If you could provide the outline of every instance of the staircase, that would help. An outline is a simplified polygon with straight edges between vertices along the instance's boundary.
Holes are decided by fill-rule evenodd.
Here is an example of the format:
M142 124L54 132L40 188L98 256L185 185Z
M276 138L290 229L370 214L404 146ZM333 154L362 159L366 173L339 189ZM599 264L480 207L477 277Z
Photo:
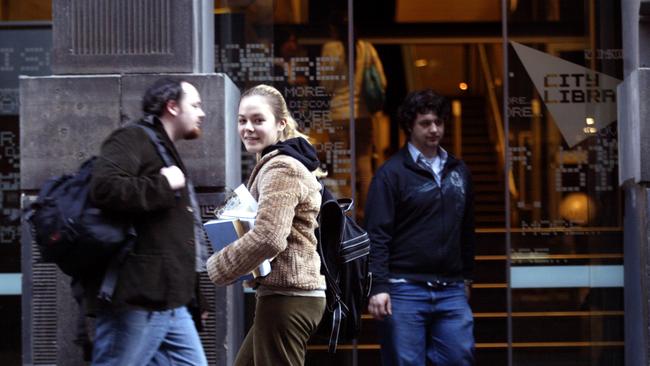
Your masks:
M473 178L475 197L475 220L477 228L503 228L505 224L504 189L504 175L498 164L498 157L495 147L489 136L489 121L486 117L486 111L485 100L481 97L465 97L460 99L462 106L462 136L461 157L470 169ZM445 136L442 142L442 146L456 156L460 155L454 149L454 137L456 133L453 119L446 123Z

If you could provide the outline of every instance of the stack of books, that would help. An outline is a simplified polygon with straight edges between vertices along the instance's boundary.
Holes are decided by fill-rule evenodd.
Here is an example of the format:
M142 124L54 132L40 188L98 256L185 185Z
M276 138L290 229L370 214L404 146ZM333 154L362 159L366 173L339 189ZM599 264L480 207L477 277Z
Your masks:
M255 219L257 212L257 203L250 193L243 184L233 191L233 196L228 198L224 204L214 212L217 219L206 222L204 226L209 239L215 252L219 252L225 247L244 235L248 231L254 227ZM271 270L271 259L265 259L259 266L248 275L241 277L240 280L248 280L259 277L263 277L269 274Z

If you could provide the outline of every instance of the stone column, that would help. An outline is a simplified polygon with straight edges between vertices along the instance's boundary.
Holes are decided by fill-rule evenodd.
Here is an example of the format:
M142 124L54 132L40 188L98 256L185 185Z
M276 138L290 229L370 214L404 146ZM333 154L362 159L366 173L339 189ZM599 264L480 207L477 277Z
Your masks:
M226 75L213 73L214 54L213 0L53 0L53 36L52 68L54 75L45 77L24 77L20 79L21 183L24 205L29 202L45 180L54 176L75 171L82 161L99 152L100 144L111 131L141 116L140 101L146 87L162 76L182 77L196 86L201 95L206 116L201 139L190 142L179 142L178 147L199 194L199 200L206 219L212 209L223 197L224 187L234 187L241 182L240 144L236 131L236 109L239 97L239 90ZM23 302L23 350L24 364L83 365L80 349L74 344L76 305L70 293L69 278L56 269L54 265L41 263L25 225L22 242ZM243 336L243 293L236 287L218 290L204 277L201 282L214 308L207 323L207 330L201 334L210 364L223 365L231 364Z
M619 179L625 195L624 235L625 317L625 365L648 365L650 346L650 320L648 315L650 295L650 200L650 123L650 109L648 105L650 98L650 1L629 0L621 2L623 24L624 80L618 88Z

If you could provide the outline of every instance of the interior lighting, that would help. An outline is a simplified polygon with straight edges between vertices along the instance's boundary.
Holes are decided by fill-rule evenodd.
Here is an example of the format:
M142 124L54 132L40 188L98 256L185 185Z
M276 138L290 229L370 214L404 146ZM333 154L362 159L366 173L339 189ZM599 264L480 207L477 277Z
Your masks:
M531 107L533 116L537 117L541 116L541 104L539 100L540 99L534 98L531 101Z
M414 63L415 67L424 67L428 65L428 61L425 59L416 59Z
M452 103L452 115L455 117L461 117L462 111L462 106L460 101L458 100L453 100Z
M464 82L460 82L459 85L459 89L464 91L468 90L468 84Z

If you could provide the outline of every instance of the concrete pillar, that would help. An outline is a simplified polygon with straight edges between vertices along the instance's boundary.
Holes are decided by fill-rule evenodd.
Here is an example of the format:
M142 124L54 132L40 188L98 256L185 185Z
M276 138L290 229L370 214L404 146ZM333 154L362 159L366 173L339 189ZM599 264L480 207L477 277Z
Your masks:
M625 193L624 246L625 287L624 291L625 313L625 365L648 365L650 350L650 320L648 315L650 295L650 233L649 229L650 209L650 186L650 123L650 110L648 103L650 96L650 1L629 0L621 2L622 11L624 70L624 80L618 88L619 181Z
M239 90L226 75L213 73L213 0L108 0L100 1L74 0L53 0L54 34L52 58L53 75L45 77L24 77L20 79L21 183L24 206L29 202L45 180L54 176L75 171L82 161L99 152L101 143L113 129L141 117L140 101L146 87L162 76L173 76L185 79L196 86L201 95L206 116L201 139L190 142L179 142L178 147L199 194L199 201L205 218L209 217L213 208L223 199L223 188L237 186L241 181L240 145L236 130L236 109L239 97ZM28 229L23 223L22 255L23 289L23 346L24 364L83 365L80 349L73 343L77 310L69 289L69 278L56 269L54 265L41 263ZM201 283L214 307L202 338L210 364L223 365L231 364L243 336L243 294L240 288L217 289L204 277Z

